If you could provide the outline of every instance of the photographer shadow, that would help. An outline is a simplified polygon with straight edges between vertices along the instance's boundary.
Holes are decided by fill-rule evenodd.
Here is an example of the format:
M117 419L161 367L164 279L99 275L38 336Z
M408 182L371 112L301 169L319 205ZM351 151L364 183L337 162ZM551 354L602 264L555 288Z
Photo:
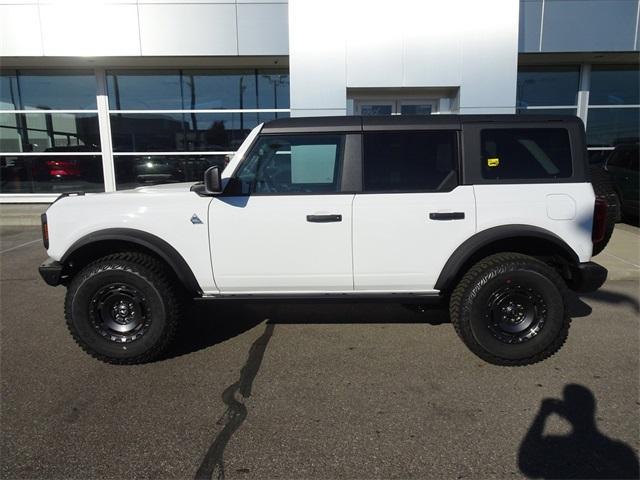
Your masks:
M611 439L598 430L595 417L596 400L592 392L586 387L575 384L565 385L562 400L548 398L543 400L540 409L520 446L518 462L520 470L528 477L550 479L570 478L591 479L615 479L638 478L639 472L638 457L631 447L623 442ZM572 430L569 435L544 435L546 421L553 413L565 419L571 424Z

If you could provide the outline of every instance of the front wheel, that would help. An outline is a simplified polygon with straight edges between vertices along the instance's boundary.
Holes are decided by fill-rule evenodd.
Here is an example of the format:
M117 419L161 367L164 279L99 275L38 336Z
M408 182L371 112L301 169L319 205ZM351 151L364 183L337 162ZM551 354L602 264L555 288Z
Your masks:
M143 363L155 359L166 351L174 335L180 312L180 305L173 285L162 263L153 257L139 253L120 253L104 257L90 264L75 276L68 288L65 303L65 313L68 327L74 339L87 353L100 360L108 363L123 364Z
M451 295L450 304L450 316L457 333L470 350L482 359L497 365L526 365L538 362L552 355L560 349L567 337L570 321L565 311L564 292L566 288L562 279L551 267L536 259L525 255L513 253L501 253L486 258L474 265L464 276Z

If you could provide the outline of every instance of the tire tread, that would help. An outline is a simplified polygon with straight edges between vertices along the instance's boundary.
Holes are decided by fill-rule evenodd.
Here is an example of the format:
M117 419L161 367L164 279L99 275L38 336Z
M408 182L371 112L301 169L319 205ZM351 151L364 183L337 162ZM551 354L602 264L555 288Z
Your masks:
M449 307L451 321L457 334L473 353L492 364L504 366L523 366L537 363L548 358L557 352L564 344L568 335L571 320L565 311L563 324L559 333L554 340L544 350L530 357L515 360L499 357L487 351L476 341L469 324L463 317L463 312L465 308L465 300L468 296L469 291L480 277L494 268L508 263L534 269L545 275L553 282L560 292L566 307L567 288L563 280L553 269L543 262L530 256L517 253L506 252L492 255L485 258L469 269L451 294Z
M165 266L161 261L149 255L138 252L121 252L108 255L97 259L86 266L74 277L68 287L65 302L65 316L67 327L76 343L89 355L103 362L121 365L131 365L151 362L163 354L172 342L175 336L182 309L182 298L178 293L175 284ZM138 274L156 287L161 293L166 311L166 326L159 342L150 350L140 355L124 358L116 358L96 352L86 344L79 335L72 321L72 304L74 294L80 285L88 278L101 271L112 270L115 264L121 269L136 270Z

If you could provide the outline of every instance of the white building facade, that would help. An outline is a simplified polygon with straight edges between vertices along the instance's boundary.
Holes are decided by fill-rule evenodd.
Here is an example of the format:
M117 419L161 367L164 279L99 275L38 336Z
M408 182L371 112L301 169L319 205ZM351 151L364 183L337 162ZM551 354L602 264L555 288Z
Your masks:
M618 143L638 140L640 111L638 57L639 0L341 0L197 0L0 0L0 202L50 202L63 191L112 191L153 183L199 180L207 166L225 163L254 125L282 116L480 113L558 113L579 115L585 123L592 159L602 159Z

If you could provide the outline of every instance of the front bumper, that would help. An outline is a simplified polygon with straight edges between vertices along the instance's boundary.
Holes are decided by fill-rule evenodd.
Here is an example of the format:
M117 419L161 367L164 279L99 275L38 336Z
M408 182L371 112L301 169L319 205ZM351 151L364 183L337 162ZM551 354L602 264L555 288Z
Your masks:
M40 265L39 270L40 275L47 284L52 286L56 286L61 284L63 265L59 262L49 258L44 263Z
M584 262L570 267L571 277L568 283L569 288L580 293L586 293L595 291L603 285L606 280L608 271L607 269L596 263L592 262Z

